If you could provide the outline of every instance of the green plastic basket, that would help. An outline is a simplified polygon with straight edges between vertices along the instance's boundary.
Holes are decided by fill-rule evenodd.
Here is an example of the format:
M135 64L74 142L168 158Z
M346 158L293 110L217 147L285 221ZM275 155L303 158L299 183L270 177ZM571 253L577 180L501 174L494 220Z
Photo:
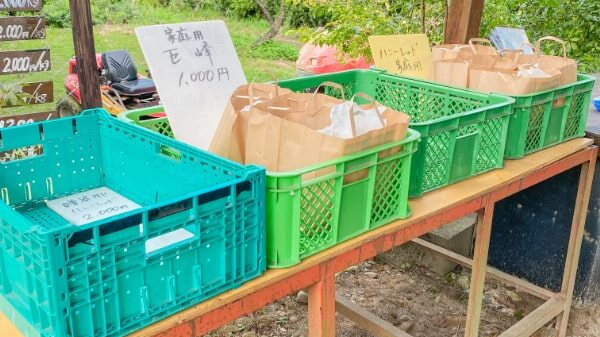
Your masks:
M411 161L419 140L419 132L409 129L405 139L376 147L340 158L290 172L267 172L267 194L266 198L267 218L267 265L272 268L286 267L299 263L301 259L314 254L336 244L394 220L409 216L408 197ZM159 106L149 109L129 111L121 114L120 118L144 126L134 119L129 119L130 115L147 119L149 114L163 111ZM161 132L166 135L173 136L169 129L162 127ZM160 123L166 122L165 118L153 122Z
M348 239L397 219L409 216L408 193L411 159L417 148L419 133L409 129L407 137L403 140L383 145L333 160L290 172L267 172L267 265L273 268L286 267L299 263L302 259ZM306 177L319 172L324 172L316 177Z
M169 122L167 118L162 116L164 109L162 105L127 111L119 114L118 118L127 122L132 122L143 127L172 138L173 134ZM153 115L158 115L158 117L154 117Z
M508 97L494 94L485 94L423 81L391 75L379 70L351 70L342 72L293 79L277 82L281 86L296 91L311 91L325 81L335 82L344 86L346 98L357 92L364 92L382 104L410 115L411 119L410 127L421 133L421 141L412 161L410 191L409 196L419 196L423 193L503 166L503 157L509 120L514 100ZM326 93L336 96L341 94L334 89L326 88Z
M0 130L0 153L37 145L40 149L29 157L0 163L0 308L25 336L52 337L91 337L122 336L244 283L262 274L266 268L265 211L265 170L259 167L240 165L109 116L104 110L94 110L75 117L68 117ZM44 201L103 186L108 187L140 205L138 209L79 226L72 224L49 209ZM81 200L74 198L71 202L76 208ZM158 240L163 240L161 247L151 246ZM8 337L0 330L0 336Z
M590 101L595 79L587 75L579 74L576 82L553 89L521 96L513 96L515 103L513 107L514 113L510 119L505 154L505 158L516 159L521 158L528 154L570 139L584 136Z

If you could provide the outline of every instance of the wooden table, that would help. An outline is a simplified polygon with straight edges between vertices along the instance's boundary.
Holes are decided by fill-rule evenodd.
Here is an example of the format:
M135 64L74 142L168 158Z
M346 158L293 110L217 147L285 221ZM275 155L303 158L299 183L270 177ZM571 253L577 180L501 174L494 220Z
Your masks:
M597 149L589 139L576 139L533 154L521 160L507 161L505 167L427 194L410 202L413 214L410 218L394 222L338 245L305 260L301 264L285 269L270 269L262 276L246 284L163 320L131 335L131 337L196 337L252 312L272 302L306 288L309 296L308 311L309 337L335 337L335 309L377 336L411 336L404 332L336 294L335 289L335 274L359 263L411 240L454 261L472 269L472 273L465 329L465 336L474 337L478 335L484 285L486 274L524 291L542 298L547 301L500 336L528 336L555 318L560 337L565 337L589 197L597 153ZM567 170L582 165L561 291L554 293L494 269L487 267L487 260L494 204L500 200ZM473 260L461 256L421 240L417 237L473 212L479 212ZM10 328L5 318L0 315L0 332Z

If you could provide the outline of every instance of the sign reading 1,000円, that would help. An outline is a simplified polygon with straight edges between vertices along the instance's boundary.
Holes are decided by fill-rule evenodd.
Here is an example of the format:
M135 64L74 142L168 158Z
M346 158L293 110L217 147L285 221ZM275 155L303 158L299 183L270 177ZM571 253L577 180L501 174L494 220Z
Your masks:
M50 49L38 49L40 50L16 51L12 51L0 52L0 75L22 73L47 71L51 69L50 54Z
M0 41L30 40L33 39L44 39L46 35L45 26L45 19L42 17L5 17L0 19Z

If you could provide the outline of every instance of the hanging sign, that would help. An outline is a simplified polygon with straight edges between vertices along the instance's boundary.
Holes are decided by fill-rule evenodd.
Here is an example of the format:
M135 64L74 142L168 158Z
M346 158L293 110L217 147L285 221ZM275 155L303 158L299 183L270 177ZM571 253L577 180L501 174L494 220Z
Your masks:
M0 19L0 42L5 41L40 39L44 39L46 35L45 24L45 19L42 17L5 17Z
M0 0L0 11L36 11L42 9L42 0Z
M50 49L38 49L40 50L12 51L0 52L0 75L22 73L47 71L51 69L50 53Z
M26 114L11 116L0 116L0 129L7 127L18 126L31 123L38 121L42 121L47 120L58 118L58 113L54 111L50 112L42 112Z
M33 105L49 103L53 102L53 81L45 81L43 82L33 82L22 84L22 92L27 94L28 96L24 98L25 105ZM10 105L6 104L0 107L12 107L17 105Z
M136 33L171 125L175 138L202 149L207 149L211 141L221 116L232 93L239 86L246 83L246 79L225 23L221 21L205 21L188 23L148 26L136 28Z
M425 79L429 79L432 67L432 63L431 49L428 38L425 34L408 34L404 35L370 36L369 41L373 58L377 68L383 69L395 74Z

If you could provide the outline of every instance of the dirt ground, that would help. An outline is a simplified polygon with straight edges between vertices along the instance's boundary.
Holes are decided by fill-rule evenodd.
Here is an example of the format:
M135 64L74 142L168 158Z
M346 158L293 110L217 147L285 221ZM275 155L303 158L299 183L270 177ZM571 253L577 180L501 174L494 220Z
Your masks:
M375 259L350 268L337 276L337 292L378 316L417 337L443 337L462 336L464 332L465 316L468 298L469 272L458 268L453 272L444 277L440 277L423 267L415 266L407 263L399 267L392 266L382 261ZM285 336L302 337L307 335L306 303L304 296L289 296L233 323L213 332L208 336L215 337L244 336L242 337L281 337ZM541 304L542 300L504 286L493 280L488 280L485 287L480 336L485 337L497 336ZM591 337L600 336L600 307L581 309L573 308L568 336L577 337ZM367 337L372 335L337 313L337 337ZM556 337L556 331L550 326L542 329L536 333L535 337Z

